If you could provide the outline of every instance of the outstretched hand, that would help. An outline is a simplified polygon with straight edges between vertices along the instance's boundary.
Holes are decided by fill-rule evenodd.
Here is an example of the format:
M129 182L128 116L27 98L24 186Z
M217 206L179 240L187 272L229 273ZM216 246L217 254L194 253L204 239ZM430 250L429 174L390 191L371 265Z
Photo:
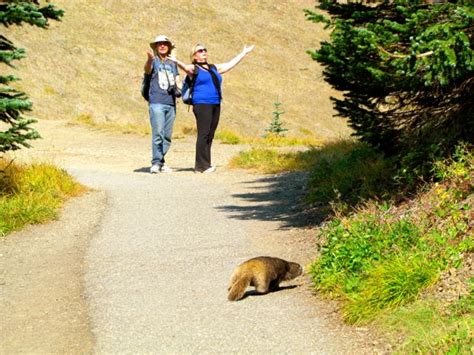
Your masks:
M152 52L148 51L147 52L147 56L149 61L152 61L154 58L154 54Z
M253 50L255 46L256 45L245 45L243 51L246 55L247 54Z

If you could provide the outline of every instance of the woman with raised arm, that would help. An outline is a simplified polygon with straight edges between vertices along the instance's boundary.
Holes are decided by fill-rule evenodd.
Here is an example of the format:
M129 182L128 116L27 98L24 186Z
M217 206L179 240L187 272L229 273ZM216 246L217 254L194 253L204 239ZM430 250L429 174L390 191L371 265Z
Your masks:
M201 44L196 44L193 48L191 54L191 64L186 64L174 58L172 58L187 74L193 81L192 98L193 112L195 116L197 125L196 157L195 160L195 172L206 173L214 172L216 168L211 163L211 147L215 132L219 122L222 96L221 90L222 80L222 75L235 67L249 53L253 50L254 45L244 47L241 53L228 62L214 65L208 63L208 53L206 47Z

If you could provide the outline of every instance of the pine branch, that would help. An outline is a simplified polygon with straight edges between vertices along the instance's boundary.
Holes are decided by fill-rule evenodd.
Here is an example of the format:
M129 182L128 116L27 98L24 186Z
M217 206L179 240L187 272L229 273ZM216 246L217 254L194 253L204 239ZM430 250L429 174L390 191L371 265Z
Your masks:
M400 59L406 58L412 56L407 54L405 55L401 54L397 54L391 53L380 46L377 46L378 49L389 56L393 58L402 58ZM429 51L427 52L415 55L416 58L420 58L430 56L434 54L434 51Z

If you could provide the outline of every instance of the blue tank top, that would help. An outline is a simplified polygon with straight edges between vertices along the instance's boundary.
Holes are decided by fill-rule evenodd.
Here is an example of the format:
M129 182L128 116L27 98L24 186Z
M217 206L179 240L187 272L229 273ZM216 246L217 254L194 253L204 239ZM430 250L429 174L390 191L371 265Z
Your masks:
M196 80L194 84L193 95L193 99L192 97L193 104L220 104L221 100L220 99L219 94L213 82L211 74L207 71L197 66L198 70L198 74ZM220 85L222 85L222 77L217 71L214 66L210 69L216 74Z

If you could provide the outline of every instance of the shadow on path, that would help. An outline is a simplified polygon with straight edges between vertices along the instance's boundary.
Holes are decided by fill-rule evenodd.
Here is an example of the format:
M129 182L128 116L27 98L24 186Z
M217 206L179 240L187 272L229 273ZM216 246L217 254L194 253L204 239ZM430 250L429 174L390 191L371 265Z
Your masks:
M244 182L246 188L249 192L231 195L236 199L242 201L242 204L226 205L217 207L222 211L231 212L231 218L246 220L279 221L282 223L281 228L318 226L327 216L308 208L302 201L305 194L305 187L308 173L302 172L279 174Z
M133 172L138 173L150 173L150 167L141 167L143 168L138 168L133 170Z
M259 297L264 296L270 293L280 292L285 290L292 289L293 289L299 286L296 285L290 285L286 286L280 286L278 289L272 290L266 293L259 293L255 290L249 290L245 292L243 296L239 301L243 300L248 297L250 296L251 297L255 296Z
M146 167L143 167L134 169L133 172L138 173L150 173L150 166ZM194 172L194 169L192 168L174 168L171 166L174 172Z

